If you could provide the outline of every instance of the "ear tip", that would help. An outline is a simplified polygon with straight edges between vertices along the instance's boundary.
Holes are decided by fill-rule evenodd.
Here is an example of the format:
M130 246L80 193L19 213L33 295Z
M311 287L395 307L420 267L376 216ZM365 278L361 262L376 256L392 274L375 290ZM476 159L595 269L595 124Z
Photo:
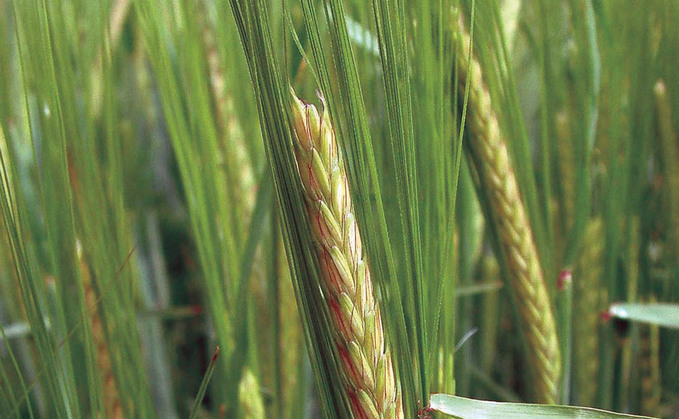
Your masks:
M301 113L307 106L307 105L303 100L298 97L293 87L289 85L290 92L295 106Z

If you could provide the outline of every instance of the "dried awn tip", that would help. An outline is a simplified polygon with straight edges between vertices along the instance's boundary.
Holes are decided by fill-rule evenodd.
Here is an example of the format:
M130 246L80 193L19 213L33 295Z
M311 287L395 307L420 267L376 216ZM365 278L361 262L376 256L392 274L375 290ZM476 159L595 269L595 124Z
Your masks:
M324 105L323 114L319 114L317 108L298 99L293 91L293 119L296 136L295 155L302 184L308 218L312 224L312 233L321 270L321 287L335 331L333 340L339 355L343 386L350 402L353 415L359 418L403 418L401 401L390 355L385 347L380 311L373 292L371 277L362 247L360 234L354 216L345 169L324 99L320 98Z

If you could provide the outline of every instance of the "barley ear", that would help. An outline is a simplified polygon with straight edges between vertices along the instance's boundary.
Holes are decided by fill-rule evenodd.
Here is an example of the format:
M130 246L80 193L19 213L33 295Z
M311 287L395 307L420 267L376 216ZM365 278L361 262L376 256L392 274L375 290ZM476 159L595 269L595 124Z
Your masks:
M560 371L560 353L552 306L544 280L541 266L529 221L520 193L516 177L510 159L506 142L501 131L497 114L491 103L491 96L483 78L480 62L470 54L470 36L460 19L453 39L457 56L457 80L459 100L464 100L464 87L469 79L468 109L466 123L468 138L464 141L466 151L476 173L478 189L486 196L488 217L493 222L499 241L499 246L507 265L509 283L512 289L520 318L521 329L527 344L527 356L533 379L533 388L536 401L543 403L556 403Z
M314 105L304 103L293 93L292 113L296 133L295 154L306 207L321 273L321 289L334 331L333 342L340 360L341 380L354 416L360 418L384 417L395 418L404 416L391 357L386 348L380 311L374 295L371 277L354 213L344 163L335 138L335 134L324 99L320 97L324 107L322 116Z

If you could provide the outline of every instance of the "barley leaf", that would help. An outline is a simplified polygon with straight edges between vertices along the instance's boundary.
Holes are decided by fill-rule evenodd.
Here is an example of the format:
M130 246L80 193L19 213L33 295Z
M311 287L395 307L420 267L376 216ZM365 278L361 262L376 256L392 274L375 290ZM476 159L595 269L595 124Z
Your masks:
M614 317L624 320L649 324L656 325L673 329L679 329L679 305L675 304L651 303L617 303L610 306L608 313Z
M513 403L492 402L465 398L443 394L432 394L430 401L430 409L461 419L515 419L531 417L538 417L587 419L641 418L645 416L630 415L583 407Z

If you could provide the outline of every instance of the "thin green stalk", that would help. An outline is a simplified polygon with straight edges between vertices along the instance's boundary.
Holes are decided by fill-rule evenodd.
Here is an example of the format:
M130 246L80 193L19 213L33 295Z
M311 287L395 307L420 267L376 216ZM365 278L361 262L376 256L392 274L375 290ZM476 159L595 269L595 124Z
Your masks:
M560 343L562 359L559 403L564 404L570 404L571 384L573 341L573 287L571 271L564 271L560 274L559 281L557 299L557 303L559 314L558 318Z
M214 373L216 368L217 362L220 352L220 348L221 347L217 346L212 356L209 364L202 381L189 414L189 419L196 419L200 412L200 407L210 381Z

